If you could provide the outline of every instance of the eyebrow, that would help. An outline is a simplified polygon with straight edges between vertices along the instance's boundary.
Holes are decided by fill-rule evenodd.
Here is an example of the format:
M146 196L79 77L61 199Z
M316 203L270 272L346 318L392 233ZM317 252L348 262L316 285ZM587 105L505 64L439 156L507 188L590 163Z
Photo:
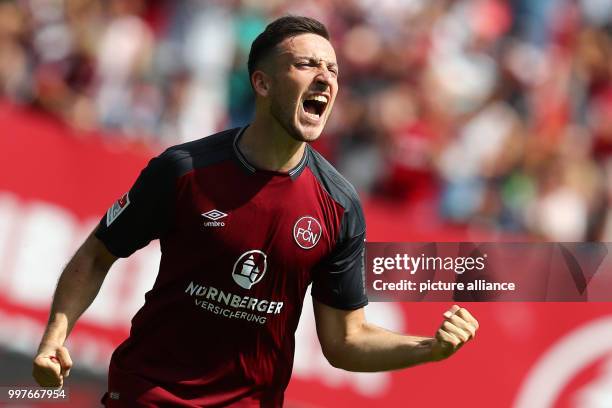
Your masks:
M338 65L336 62L327 61L322 58L318 58L306 56L302 56L296 55L297 56L293 56L294 60L307 60L310 62L316 62L321 63L319 62L324 62L329 66L336 67L337 69Z

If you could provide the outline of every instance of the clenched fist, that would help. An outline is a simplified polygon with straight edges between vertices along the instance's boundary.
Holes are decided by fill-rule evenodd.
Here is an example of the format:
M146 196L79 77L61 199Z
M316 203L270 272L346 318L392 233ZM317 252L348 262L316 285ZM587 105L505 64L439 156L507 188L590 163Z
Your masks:
M72 365L72 361L66 347L59 345L41 345L37 354L33 362L33 376L38 384L43 387L62 387L64 378L68 377Z
M478 321L465 309L455 305L450 309L443 313L445 319L436 333L435 340L432 350L433 360L441 360L447 358L453 354L467 342L475 337L476 332L479 327Z

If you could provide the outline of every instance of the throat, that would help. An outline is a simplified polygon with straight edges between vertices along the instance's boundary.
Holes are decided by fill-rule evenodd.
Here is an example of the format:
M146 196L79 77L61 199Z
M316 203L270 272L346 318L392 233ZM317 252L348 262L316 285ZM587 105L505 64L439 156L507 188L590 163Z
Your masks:
M268 171L283 172L288 173L299 165L305 154L306 143L299 142L286 135L275 135L276 132L272 132L266 131L260 134L257 131L255 122L246 128L237 141L237 147L241 154L255 169Z

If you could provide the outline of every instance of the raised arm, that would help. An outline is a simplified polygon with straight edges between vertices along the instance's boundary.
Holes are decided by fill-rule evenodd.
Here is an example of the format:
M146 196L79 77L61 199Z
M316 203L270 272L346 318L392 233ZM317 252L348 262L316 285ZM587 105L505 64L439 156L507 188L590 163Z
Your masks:
M68 376L72 363L67 348L63 346L65 341L81 314L86 310L96 297L109 269L117 258L109 252L103 243L94 236L95 229L80 247L62 272L53 299L49 320L38 350L33 362L33 376L39 385L46 387L62 386L64 378Z
M466 309L454 306L443 314L444 320L434 338L403 335L389 331L366 322L363 308L351 311L335 309L313 299L317 333L324 355L332 366L349 371L364 372L385 371L404 368L431 361L439 361L450 356L468 341L473 338L478 327L478 323Z

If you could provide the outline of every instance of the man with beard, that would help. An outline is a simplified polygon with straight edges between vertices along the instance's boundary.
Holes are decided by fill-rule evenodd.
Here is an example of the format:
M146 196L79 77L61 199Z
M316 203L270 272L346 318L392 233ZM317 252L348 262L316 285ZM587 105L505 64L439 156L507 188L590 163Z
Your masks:
M308 144L320 136L338 93L338 63L325 26L311 18L287 16L272 22L252 45L248 64L251 83L257 99L254 121L247 127L228 130L172 148L150 161L131 189L112 206L63 272L54 296L49 323L34 361L34 377L41 386L61 386L73 363L63 343L80 315L94 299L110 266L119 257L127 257L154 239L160 239L162 254L158 276L143 306L133 319L130 335L115 351L110 362L108 391L102 399L107 407L168 406L281 406L291 374L294 351L294 337L307 287L311 284L318 336L325 356L333 366L352 371L376 371L397 369L446 358L473 337L479 325L467 310L454 306L444 314L445 319L434 338L399 335L367 323L364 317L365 296L363 262L365 224L358 196L352 186Z

